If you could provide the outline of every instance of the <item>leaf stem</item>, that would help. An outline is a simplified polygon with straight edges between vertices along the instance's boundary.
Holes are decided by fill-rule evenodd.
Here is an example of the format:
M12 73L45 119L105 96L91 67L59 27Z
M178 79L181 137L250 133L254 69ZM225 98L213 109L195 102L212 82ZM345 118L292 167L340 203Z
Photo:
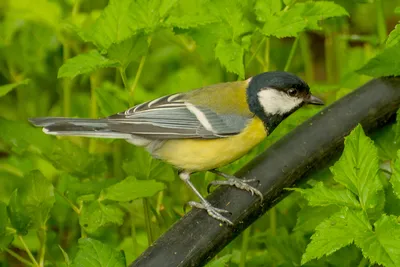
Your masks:
M267 38L267 37L264 36L260 42L259 43L255 51L247 62L245 66L245 68L247 68L256 56L261 48L262 46L262 45Z
M65 117L69 117L71 113L71 80L67 78L62 79L63 93L63 114ZM70 57L70 48L67 42L65 40L62 42L63 48L63 62L65 63Z
M335 47L334 43L335 39L333 33L327 33L325 36L325 59L326 77L327 81L332 84L336 82L335 67Z
M250 238L251 226L250 226L243 232L242 241L242 245L241 250L239 267L245 267L246 265L246 259L248 248Z
M148 244L149 246L153 243L154 239L153 231L151 225L150 210L149 205L149 201L147 198L143 198L143 205L145 222L147 235L148 240Z
M286 63L284 69L284 71L288 71L290 67L294 56L298 46L299 41L299 37L296 37L291 49Z
M34 264L21 256L13 251L7 248L5 248L5 251L18 260L23 263L29 266L34 266Z
M125 89L128 90L129 90L127 77L126 74L126 68L120 67L118 68L123 84Z
M270 224L271 233L274 237L276 235L277 223L277 214L276 207L272 207L269 212Z
M91 93L90 100L90 117L93 118L97 118L98 114L97 113L97 104L96 89L98 85L97 77L97 73L92 73L90 76L90 95ZM93 138L92 137L89 141L89 152L92 153L95 151L96 147L96 140Z
M387 29L385 21L384 13L383 8L383 1L381 0L375 0L377 16L377 32L380 44L382 44L385 42L387 35Z
M69 199L57 189L54 189L54 191L66 201L71 207L74 211L76 213L79 215L80 215L80 210L77 206L73 204L71 200Z
M270 39L268 38L266 38L265 43L264 61L263 67L264 71L265 72L269 71L270 67Z
M133 104L134 102L133 98L135 89L136 89L138 83L145 63L147 58L149 48L151 44L152 40L152 36L149 36L148 39L148 49L145 55L143 55L139 64L138 70L137 70L134 81L131 86L129 90L130 94L130 104Z
M45 225L40 228L38 233L39 235L40 244L39 259L39 265L40 267L44 267L44 262L46 249L46 245L47 235L46 227Z
M33 256L31 252L25 242L22 236L20 235L18 235L18 237L22 244L25 250L32 262L34 266L40 267L36 260Z

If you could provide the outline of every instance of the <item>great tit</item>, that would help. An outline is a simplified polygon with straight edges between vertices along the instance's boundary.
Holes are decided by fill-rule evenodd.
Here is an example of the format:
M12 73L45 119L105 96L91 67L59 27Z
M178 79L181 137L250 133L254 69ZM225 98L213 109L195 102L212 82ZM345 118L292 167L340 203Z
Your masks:
M228 211L212 206L199 192L190 181L190 175L195 172L204 171L210 171L227 179L226 181L215 181L211 184L230 185L245 190L263 197L260 191L248 184L251 180L245 180L217 171L216 169L237 160L258 144L277 127L279 123L304 104L312 104L319 105L323 104L322 100L312 95L306 82L291 73L275 71L262 73L244 81L230 82L212 85L186 92L169 95L135 106L127 110L105 118L97 119L50 117L33 118L29 121L36 126L42 127L45 134L58 135L124 139L132 144L145 147L154 157L170 163L178 169L180 178L187 184L200 200L200 202L189 201L190 206L205 209L211 217L229 224L233 223L221 214Z

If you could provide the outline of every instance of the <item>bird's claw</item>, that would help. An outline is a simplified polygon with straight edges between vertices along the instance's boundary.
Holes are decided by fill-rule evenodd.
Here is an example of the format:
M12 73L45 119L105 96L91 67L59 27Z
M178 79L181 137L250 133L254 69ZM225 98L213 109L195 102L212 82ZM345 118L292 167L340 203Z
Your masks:
M229 225L233 225L233 224L230 220L225 217L220 214L222 213L230 213L230 214L232 213L226 210L214 207L209 203L208 202L204 203L194 202L196 201L191 201L187 203L189 206L197 208L206 210L209 215L215 219L225 223Z
M248 184L248 183L257 181L259 184L259 180L255 179L240 179L235 177L231 177L226 180L215 180L210 182L207 188L208 193L210 188L210 187L214 185L225 185L234 186L239 189L245 190L249 192L253 195L255 194L256 195L260 197L261 201L263 201L263 195L259 190L252 186Z

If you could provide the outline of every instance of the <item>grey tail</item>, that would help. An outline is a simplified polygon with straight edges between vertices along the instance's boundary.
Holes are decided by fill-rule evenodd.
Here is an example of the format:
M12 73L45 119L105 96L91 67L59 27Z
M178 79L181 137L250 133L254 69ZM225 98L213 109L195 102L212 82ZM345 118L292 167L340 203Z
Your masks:
M124 133L112 131L109 126L109 121L106 119L89 119L75 118L53 117L41 117L37 118L32 118L28 120L35 126L39 127L43 127L43 132L50 135L71 136L95 137L102 138L109 138L128 139L132 137L132 135L128 133Z

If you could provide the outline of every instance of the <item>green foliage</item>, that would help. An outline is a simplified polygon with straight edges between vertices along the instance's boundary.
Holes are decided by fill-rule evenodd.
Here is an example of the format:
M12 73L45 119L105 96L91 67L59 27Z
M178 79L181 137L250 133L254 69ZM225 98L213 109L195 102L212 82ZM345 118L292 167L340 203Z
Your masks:
M222 0L66 0L4 0L0 5L0 265L17 266L22 264L40 266L126 266L183 215L182 205L194 197L176 176L176 171L169 165L151 157L146 150L121 141L49 136L28 124L27 118L42 116L105 117L125 110L132 105L161 96L217 83L245 79L264 71L286 69L301 76L310 84L312 91L330 104L367 81L366 74L374 77L399 74L399 26L394 27L385 40L386 28L398 19L400 1ZM400 196L400 118L393 127L386 127L368 139L359 125L346 140L343 155L332 167L315 174L305 187L293 189L293 193L255 223L245 236L234 241L211 262L209 266L298 266L303 262L307 266L365 266L376 263L386 266L398 266L398 223ZM232 174L259 153L319 110L315 106L301 109L287 119L259 146L243 158L223 169ZM192 180L205 196L206 185L211 175L195 174Z

